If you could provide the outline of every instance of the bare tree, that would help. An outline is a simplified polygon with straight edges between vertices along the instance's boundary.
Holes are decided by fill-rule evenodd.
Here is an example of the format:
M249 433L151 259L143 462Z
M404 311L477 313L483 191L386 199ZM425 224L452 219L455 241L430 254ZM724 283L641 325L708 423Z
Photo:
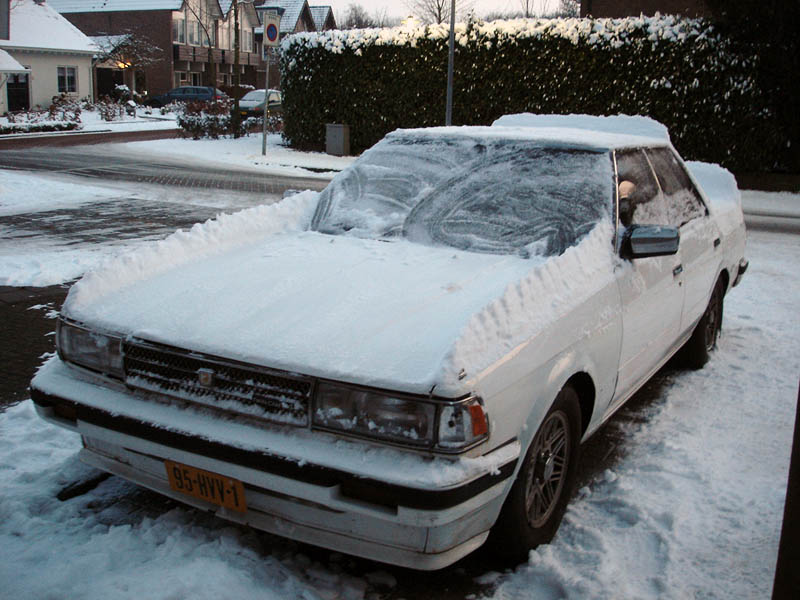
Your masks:
M562 17L578 17L580 14L580 0L560 0L558 10L555 16Z
M215 88L217 84L217 69L214 61L213 50L216 45L217 19L222 15L216 14L211 8L218 3L211 3L207 0L190 0L183 3L187 13L193 17L198 24L203 45L207 46L207 58L209 66L206 77L206 83Z
M367 11L362 5L355 3L351 3L348 7L341 25L341 29L359 29L376 27L376 22L369 15Z
M156 45L140 30L129 29L118 35L108 36L97 43L100 50L98 62L112 61L125 70L132 69L134 72L162 61L164 57L164 50ZM133 92L136 92L136 77L133 76Z
M451 0L406 0L406 6L416 17L426 23L432 23L439 24L449 22L450 16ZM464 18L464 16L472 10L474 4L474 0L457 0L456 5L456 17Z
M523 18L531 18L534 14L533 10L534 8L535 0L519 0L519 3L523 12Z

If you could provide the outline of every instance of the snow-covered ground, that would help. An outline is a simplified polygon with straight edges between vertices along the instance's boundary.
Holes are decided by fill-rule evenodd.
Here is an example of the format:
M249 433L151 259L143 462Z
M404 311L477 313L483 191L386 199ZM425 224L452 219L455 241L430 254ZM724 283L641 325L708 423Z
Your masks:
M237 139L203 139L199 140L183 139L156 140L113 145L109 150L115 153L121 153L132 156L142 155L149 156L157 155L175 159L201 161L205 164L255 168L260 172L278 175L290 175L330 179L339 171L350 165L357 157L349 156L341 157L318 152L302 152L285 147L280 134L268 134L266 155L262 155L262 135L256 133Z

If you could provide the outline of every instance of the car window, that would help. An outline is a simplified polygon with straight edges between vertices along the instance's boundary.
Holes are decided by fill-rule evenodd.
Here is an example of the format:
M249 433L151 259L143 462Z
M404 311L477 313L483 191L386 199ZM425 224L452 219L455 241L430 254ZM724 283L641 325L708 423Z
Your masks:
M479 139L454 135L433 137L410 132L390 135L366 153L354 164L336 177L321 195L312 227L324 233L377 238L401 236L415 243L453 247L468 251L526 256L559 254L576 243L610 212L613 184L611 161L607 152L546 147L529 140Z
M254 90L256 91L251 91L246 94L242 99L243 100L259 102L263 101L265 93L264 91Z
M620 220L623 225L640 224L669 225L670 221L664 198L660 191L651 166L642 149L617 151L616 155L620 201ZM624 182L629 182L633 186L626 186ZM626 211L625 199L628 200Z
M670 149L666 148L653 148L646 151L652 164L665 197L671 225L680 226L691 220L706 215L706 209L696 189L684 168Z

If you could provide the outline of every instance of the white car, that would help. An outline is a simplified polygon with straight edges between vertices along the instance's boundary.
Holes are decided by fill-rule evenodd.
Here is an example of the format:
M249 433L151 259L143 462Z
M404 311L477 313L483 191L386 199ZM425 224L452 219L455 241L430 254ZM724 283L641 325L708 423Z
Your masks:
M581 442L590 436L679 349L691 366L701 367L715 346L722 319L723 298L744 272L745 231L735 179L719 166L682 162L662 125L642 117L509 115L491 126L402 130L390 134L337 176L322 193L303 192L275 204L221 217L114 260L74 285L62 309L57 336L58 356L47 361L30 384L39 415L82 435L81 458L90 464L224 518L307 543L411 568L436 569L453 563L492 537L503 552L517 558L554 536L572 491Z

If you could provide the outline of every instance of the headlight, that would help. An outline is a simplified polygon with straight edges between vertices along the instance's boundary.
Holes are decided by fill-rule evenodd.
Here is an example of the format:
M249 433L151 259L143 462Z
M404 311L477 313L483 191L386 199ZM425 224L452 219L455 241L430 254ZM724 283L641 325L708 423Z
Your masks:
M313 413L314 427L342 432L357 436L373 438L412 446L429 447L439 446L443 451L450 452L460 451L488 437L488 426L485 413L477 398L453 404L402 397L327 383L320 383L317 388Z
M69 362L118 378L124 378L121 338L95 332L59 319L58 323L56 343L59 355L63 361Z

